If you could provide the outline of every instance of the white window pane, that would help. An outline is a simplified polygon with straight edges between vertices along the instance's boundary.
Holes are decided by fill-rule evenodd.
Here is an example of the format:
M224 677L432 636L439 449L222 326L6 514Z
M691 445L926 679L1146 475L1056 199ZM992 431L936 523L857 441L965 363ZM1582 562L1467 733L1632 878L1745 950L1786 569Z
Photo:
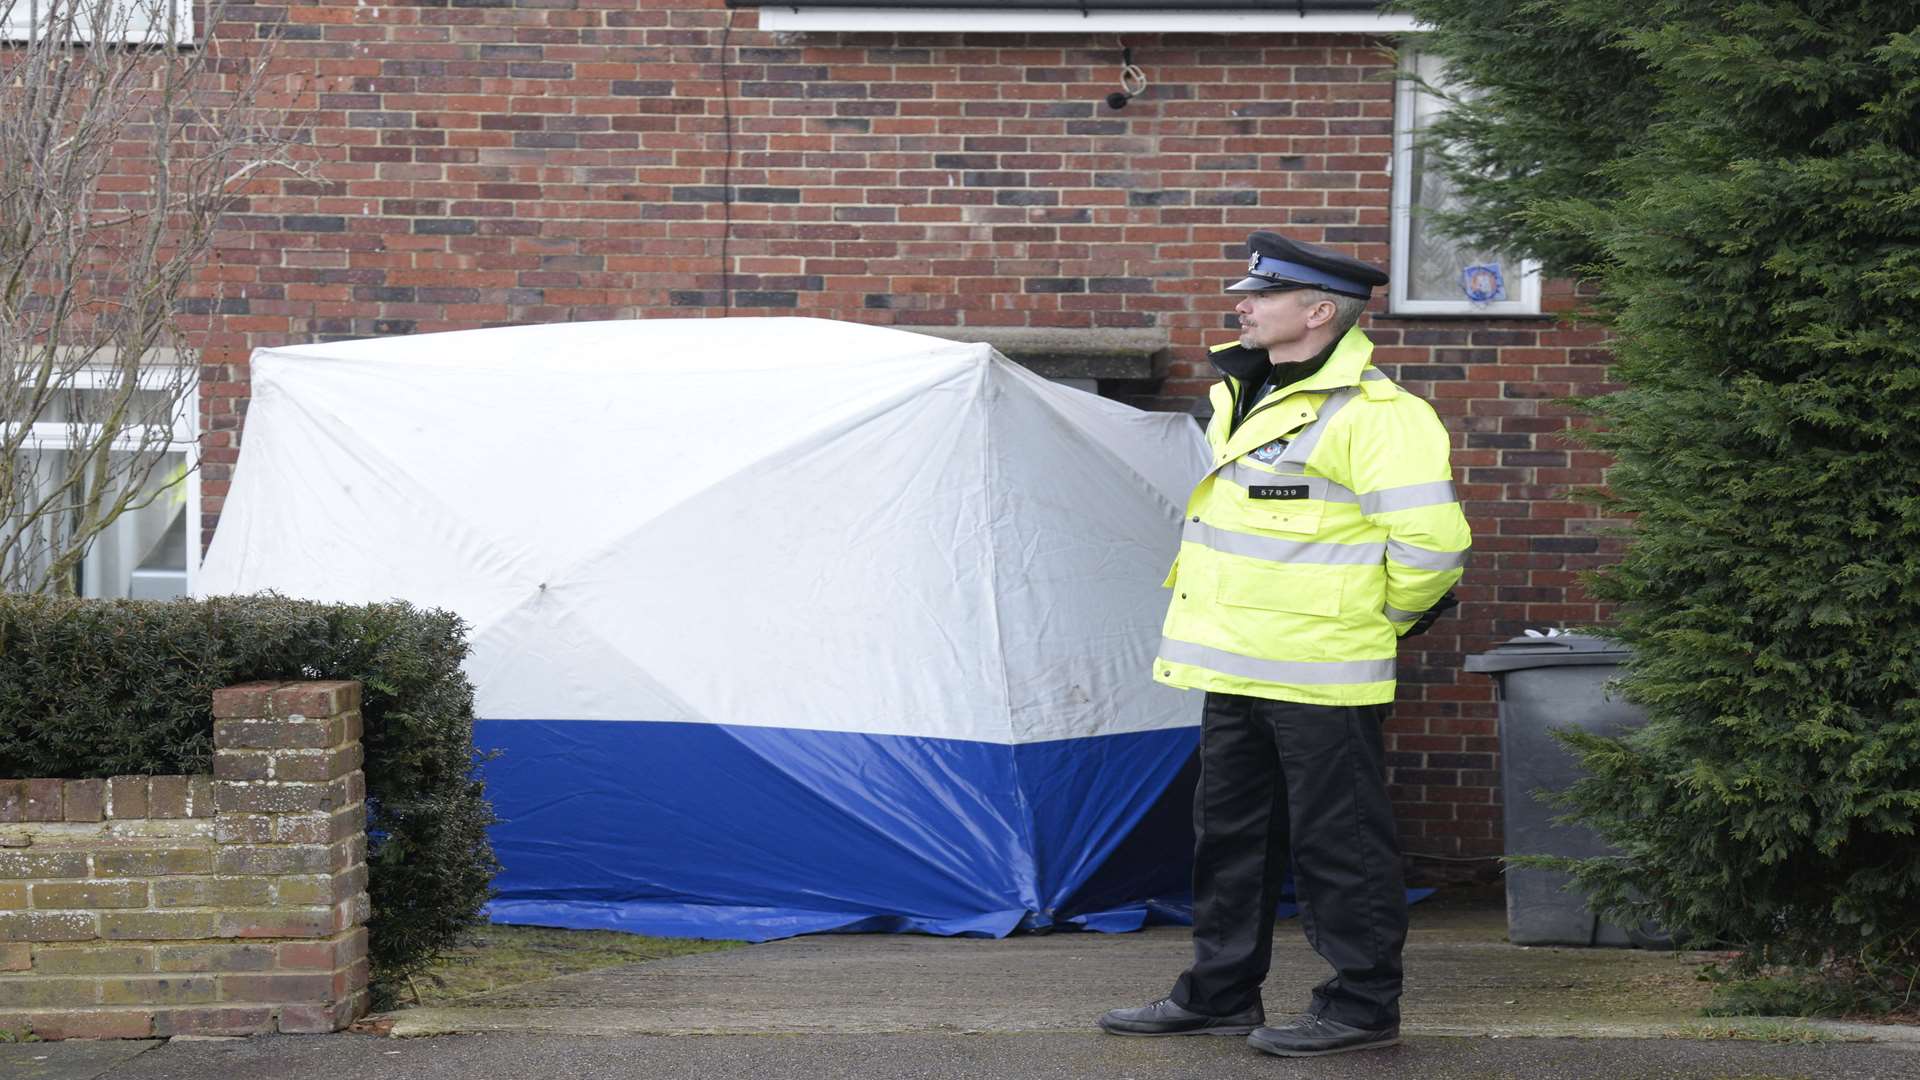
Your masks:
M64 26L70 10L74 21L73 39L82 42L100 40L152 44L193 41L191 5L180 0L123 0L103 6L87 0L33 0L0 0L0 39L35 40L46 37L50 27Z
M187 454L177 451L165 453L127 509L98 535L75 571L75 588L78 595L91 598L162 598L186 595L188 485L179 481L185 476ZM65 547L78 525L77 509L72 500L39 519L22 556L36 569L33 578L43 577L57 550ZM24 455L20 464L22 475L32 475L35 489L44 495L63 482L71 462L68 450L45 450ZM121 476L130 462L130 454L111 454Z
M171 517L165 532L149 548L144 558L131 572L128 595L134 599L169 599L188 596L187 568L186 507L184 501L171 504Z
M25 447L13 460L9 494L19 509L35 508L39 511L31 523L6 554L6 578L9 588L19 588L22 582L43 580L53 559L53 552L70 530L71 504L52 501L52 496L68 468L69 454L61 449L41 449L46 444L30 436Z
M1427 151L1417 146L1413 152L1413 196L1407 252L1408 298L1418 300L1462 300L1481 303L1516 299L1516 291L1508 287L1517 270L1518 263L1493 250L1471 246L1438 233L1431 225L1431 209L1458 210L1465 205L1440 169L1427 167Z
M96 538L80 568L79 594L86 597L158 599L186 595L185 519L187 488L184 483L185 455L171 452L149 476L134 504L137 508L126 511Z
M1520 259L1506 253L1470 245L1441 234L1433 224L1433 211L1463 209L1467 205L1423 144L1433 122L1449 106L1444 99L1416 88L1406 94L1400 120L1410 135L1402 154L1400 166L1407 174L1403 182L1406 230L1398 256L1403 300L1426 305L1440 304L1468 312L1494 303L1511 312L1516 304L1536 307L1526 287L1527 268ZM1415 54L1414 71L1430 85L1443 85L1441 60L1427 54Z

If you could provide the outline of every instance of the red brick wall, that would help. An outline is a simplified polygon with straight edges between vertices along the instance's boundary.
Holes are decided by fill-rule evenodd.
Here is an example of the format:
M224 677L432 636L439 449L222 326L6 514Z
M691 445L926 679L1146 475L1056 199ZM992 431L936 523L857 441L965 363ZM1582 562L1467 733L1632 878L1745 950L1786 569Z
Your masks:
M1490 872L1491 866L1452 861L1501 851L1497 716L1489 677L1463 673L1463 659L1531 628L1595 625L1607 614L1579 588L1579 573L1606 565L1618 549L1603 533L1618 523L1596 517L1594 505L1567 498L1570 488L1601 483L1607 458L1566 438L1575 411L1556 400L1604 391L1606 359L1599 330L1543 321L1378 320L1367 330L1377 343L1375 360L1405 387L1434 404L1454 436L1454 477L1474 531L1474 554L1458 592L1462 606L1402 652L1399 704L1390 727L1389 764L1405 849L1423 857L1416 869L1426 878L1449 878L1464 870ZM1564 286L1551 289L1548 306L1568 306L1573 300Z
M0 780L0 1031L30 1031L44 1039L338 1031L366 1011L368 1000L366 845L358 682L252 683L214 693L215 745L212 776L122 776L104 780Z
M1186 408L1210 380L1202 349L1233 326L1222 283L1237 274L1246 232L1268 226L1386 263L1393 89L1383 43L1354 35L1126 36L1153 85L1122 113L1102 103L1118 81L1118 52L1109 36L773 35L713 0L464 0L399 3L315 0L238 6L237 33L285 20L281 67L314 124L315 177L265 184L225 235L205 318L206 518L211 535L235 458L250 347L325 337L414 333L508 322L735 314L815 316L907 326L1111 327L1163 329L1170 344L1155 382L1126 386L1124 396L1149 407ZM1599 480L1601 459L1557 441L1568 419L1552 398L1593 388L1603 377L1596 335L1545 320L1371 320L1382 366L1437 405L1457 435L1457 466L1479 539L1460 614L1409 652L1392 750L1409 851L1465 859L1499 851L1494 709L1486 680L1459 674L1460 657L1530 626L1593 620L1573 574L1602 558L1589 509L1560 499L1568 484Z

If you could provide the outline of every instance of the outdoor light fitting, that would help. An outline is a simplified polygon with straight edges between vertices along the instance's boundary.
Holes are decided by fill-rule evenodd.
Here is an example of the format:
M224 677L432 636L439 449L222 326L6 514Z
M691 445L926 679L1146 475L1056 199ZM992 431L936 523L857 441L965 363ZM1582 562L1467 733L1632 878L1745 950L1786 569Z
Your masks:
M1148 86L1147 76L1142 69L1133 64L1131 48L1123 46L1123 59L1120 80L1121 90L1109 94L1106 99L1107 106L1116 110L1123 109L1133 97L1140 95Z

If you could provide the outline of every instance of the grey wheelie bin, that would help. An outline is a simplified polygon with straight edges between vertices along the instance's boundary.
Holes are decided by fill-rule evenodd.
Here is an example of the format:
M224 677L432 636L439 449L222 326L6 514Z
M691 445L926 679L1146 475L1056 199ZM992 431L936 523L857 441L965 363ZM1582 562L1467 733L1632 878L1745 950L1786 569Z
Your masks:
M1586 828L1553 823L1561 810L1535 797L1535 791L1561 792L1585 774L1575 756L1550 733L1554 728L1575 728L1604 735L1616 735L1644 724L1644 713L1607 686L1629 654L1623 647L1597 638L1575 634L1516 637L1488 652L1466 658L1466 671L1493 675L1497 685L1504 805L1505 847L1509 855L1595 856L1612 850L1599 836ZM1665 946L1664 936L1654 927L1626 929L1602 922L1588 908L1584 894L1568 888L1571 878L1563 873L1508 866L1505 873L1509 939L1517 945Z

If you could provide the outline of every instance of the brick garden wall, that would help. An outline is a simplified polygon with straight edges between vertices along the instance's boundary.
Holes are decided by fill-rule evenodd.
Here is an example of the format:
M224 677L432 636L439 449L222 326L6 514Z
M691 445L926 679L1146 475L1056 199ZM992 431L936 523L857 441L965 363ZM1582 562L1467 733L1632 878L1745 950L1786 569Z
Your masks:
M194 776L124 776L103 780L0 780L0 1031L30 1030L44 1038L333 1031L344 1027L368 1007L366 846L358 683L315 682L242 686L216 692L213 774Z
M1393 59L1380 39L1319 35L1126 35L1153 85L1123 113L1102 104L1119 71L1112 35L773 35L715 0L305 0L234 7L236 36L279 26L288 99L313 118L314 178L266 182L226 230L195 323L204 346L205 518L210 537L227 487L248 394L247 351L264 344L576 319L735 315L803 315L992 335L1007 328L1147 334L1159 343L1148 370L1102 390L1150 408L1188 409L1205 390L1204 345L1232 332L1224 282L1239 275L1245 233L1266 226L1387 263ZM1458 673L1461 658L1529 627L1597 620L1574 575L1607 558L1589 507L1562 500L1569 486L1599 481L1604 460L1558 439L1569 419L1553 398L1597 389L1604 376L1599 334L1554 320L1394 319L1378 304L1368 323L1382 368L1436 405L1456 435L1456 469L1478 539L1459 614L1404 654L1403 696L1389 744L1407 849L1422 858L1474 860L1500 851L1494 706L1487 681ZM1550 287L1550 308L1571 306L1565 287ZM1468 864L1427 862L1425 876Z

